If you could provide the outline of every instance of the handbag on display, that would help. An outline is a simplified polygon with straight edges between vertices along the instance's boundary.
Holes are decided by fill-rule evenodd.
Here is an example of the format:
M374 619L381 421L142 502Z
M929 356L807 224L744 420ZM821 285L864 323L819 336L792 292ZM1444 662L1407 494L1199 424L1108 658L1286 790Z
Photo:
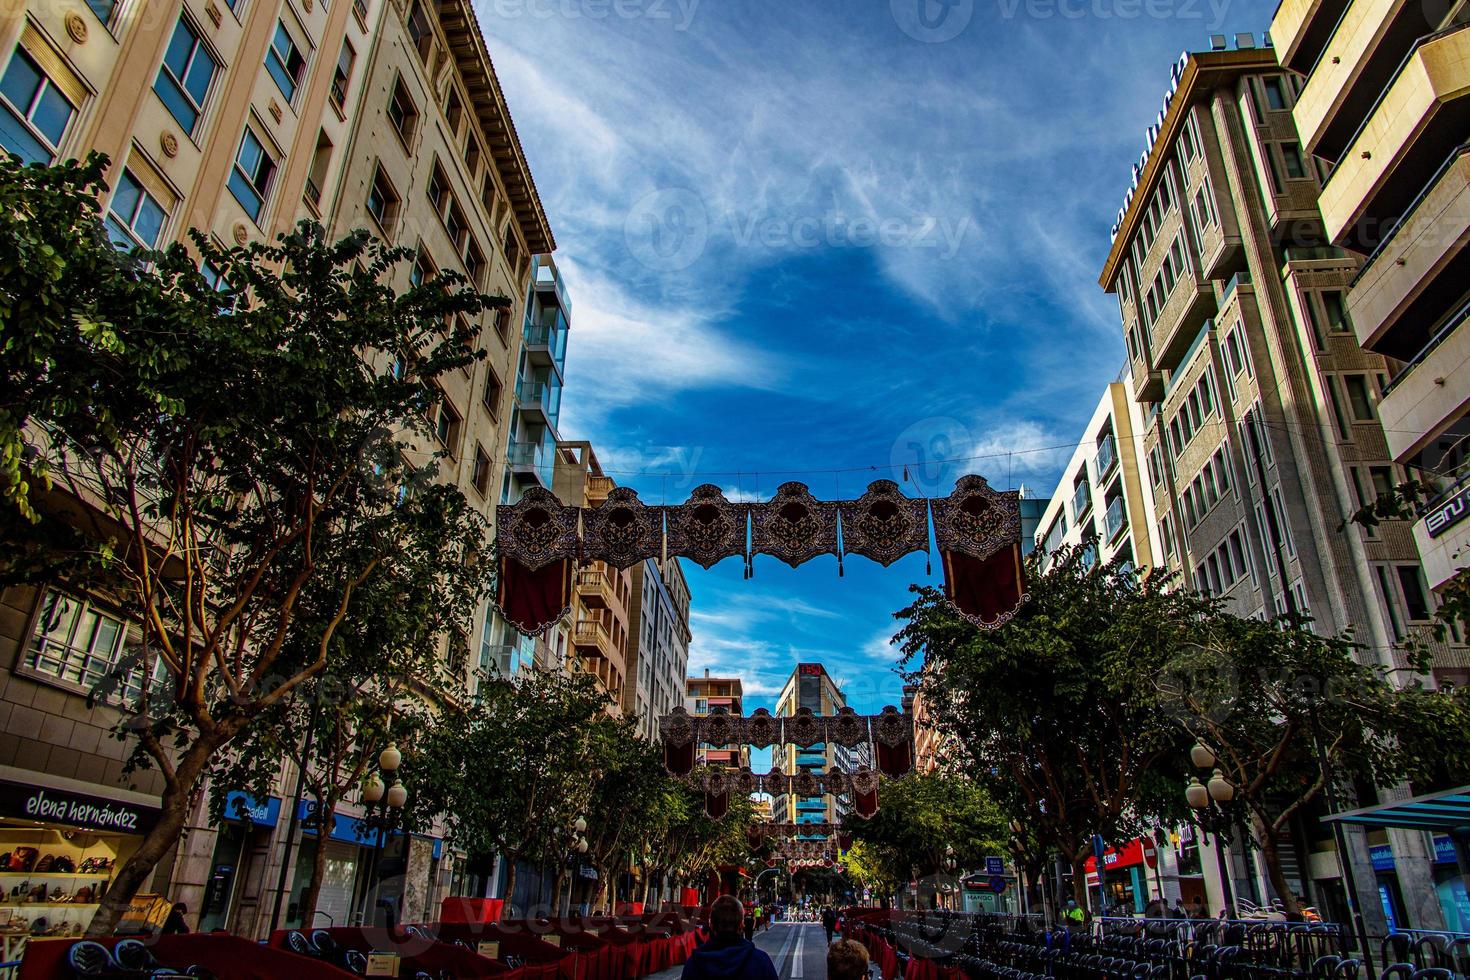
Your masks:
M56 859L55 855L51 854L46 854L40 858L34 869L36 873L43 874L53 872Z
M4 854L0 854L0 871L8 871L11 857L11 852L5 852Z
M43 883L34 886L29 890L27 900L31 902L45 902L47 899L47 886Z
M75 872L75 864L72 859L64 855L58 855L55 858L52 870L56 873L70 874Z
M11 853L7 870L19 872L31 872L38 856L38 850L33 847L24 846L15 848Z
M93 896L93 890L91 886L87 885L78 889L72 897L72 902L80 904L91 904Z

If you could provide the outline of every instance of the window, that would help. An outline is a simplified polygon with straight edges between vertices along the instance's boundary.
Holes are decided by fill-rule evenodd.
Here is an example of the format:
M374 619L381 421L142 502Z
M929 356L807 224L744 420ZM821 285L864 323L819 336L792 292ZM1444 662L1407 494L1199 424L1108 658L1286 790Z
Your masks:
M491 416L498 418L503 390L503 386L492 368L488 370L482 394L482 403Z
M345 111L345 104L352 71L355 61L355 52L350 42L345 38L334 73L331 91L331 100L338 110Z
M25 664L32 670L91 691L123 663L130 649L141 642L137 630L115 615L100 609L89 600L52 589L45 596L29 643ZM123 676L121 685L108 700L114 702L135 703L142 690L142 664L130 666Z
M1281 149L1286 175L1289 179L1301 179L1308 176L1299 143L1293 142L1282 142Z
M508 221L506 225L503 245L503 249L507 263L512 269L516 269L518 265L520 252L520 245L514 227L514 222Z
M110 238L117 247L127 250L137 247L157 249L168 213L157 197L146 188L131 169L124 169L115 189L105 224Z
M396 78L388 109L389 117L402 140L407 144L412 140L418 121L418 111L400 75Z
M1321 293L1323 308L1330 331L1339 333L1351 331L1351 323L1346 310L1342 290L1326 290Z
M1350 425L1342 407L1342 400L1338 393L1337 378L1327 374L1324 379L1328 396L1328 400L1339 436L1343 438L1349 438L1351 434Z
M23 47L17 46L3 77L0 77L0 94L5 112L0 113L0 146L25 163L51 164L68 127L76 112L76 102L68 98L42 70L38 64Z
M407 27L410 39L422 58L426 61L432 48L433 34L431 26L420 0L413 0L407 20Z
M454 243L457 249L464 249L468 238L468 231L464 214L457 203L451 202L445 216L445 226L450 238Z
M252 129L247 126L244 132L233 170L229 179L229 187L233 195L249 215L258 223L271 187L272 179L276 169L276 163Z
M511 317L511 312L509 307L502 307L496 310L495 319L495 323L496 331L503 340L508 340Z
M1352 413L1353 419L1357 421L1372 421L1375 417L1367 376L1362 374L1344 374L1343 379Z
M472 237L467 237L464 258L467 276L477 289L484 289L484 277L487 265L483 252Z
M451 86L449 89L445 107L445 117L451 132L457 136L464 114L463 103L458 94L457 90Z
M483 179L482 185L481 200L486 213L490 218L492 228L498 218L499 197L492 173L487 172Z
M460 417L444 394L436 391L435 396L438 400L436 406L431 410L430 419L435 436L451 456L455 456L460 426Z
M391 230L396 217L397 208L400 200L380 163L376 170L367 201L367 207L381 229L387 232Z
M193 137L213 79L218 69L218 64L205 47L198 33L185 17L181 16L165 54L155 82L154 90L186 134Z
M472 473L472 483L476 490L483 496L487 491L491 468L490 459L483 447L477 443L476 447Z
M1375 565L1374 569L1381 594L1390 619L1390 624L1396 639L1402 640L1405 634L1400 616L1398 601L1385 567L1380 565Z
M1431 610L1419 567L1415 565L1397 565L1396 571L1403 594L1405 610L1409 621L1414 622L1428 621L1431 617Z
M305 194L308 200L314 205L320 205L322 193L321 189L325 181L331 157L333 146L325 129L321 129L319 133L317 144L313 155L311 168L307 176Z
M465 165L471 179L477 170L479 165L481 154L480 143L472 130L468 136L466 142L464 156Z
M421 247L417 252L414 263L410 271L410 283L412 287L417 287L433 280L437 273L437 268L425 249Z
M1271 76L1263 79L1262 84L1268 108L1274 111L1281 111L1287 108L1285 91L1281 76Z
M266 66L288 103L293 102L306 65L305 59L283 22L278 22L277 29L266 59Z

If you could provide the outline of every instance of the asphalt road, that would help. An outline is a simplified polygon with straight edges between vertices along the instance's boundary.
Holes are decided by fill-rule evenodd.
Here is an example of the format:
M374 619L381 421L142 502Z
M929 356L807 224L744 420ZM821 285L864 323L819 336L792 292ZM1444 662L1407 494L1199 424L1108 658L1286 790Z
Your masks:
M778 923L754 936L757 946L769 954L781 980L823 980L826 976L826 950L824 933L819 923ZM678 966L654 975L650 980L678 980L684 967Z

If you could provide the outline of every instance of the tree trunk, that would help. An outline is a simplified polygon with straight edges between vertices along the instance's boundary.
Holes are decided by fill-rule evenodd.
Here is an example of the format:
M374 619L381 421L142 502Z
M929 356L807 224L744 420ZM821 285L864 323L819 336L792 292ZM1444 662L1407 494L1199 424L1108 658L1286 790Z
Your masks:
M312 871L300 909L301 928L310 930L312 926L326 867L326 834L319 829L318 834L317 845L314 849ZM318 828L326 828L329 833L334 817L336 801L328 802L324 800L319 805L318 811L321 821Z
M517 876L517 859L513 856L507 854L504 858L506 865L506 873L504 893L504 898L501 916L503 922L514 917L513 901Z
M1288 885L1282 869L1278 843L1272 828L1258 815L1252 815L1252 829L1257 841L1272 889L1280 900L1287 915L1293 917L1300 915L1300 904L1296 895ZM1348 855L1338 855L1343 876L1353 873L1347 865Z
M162 795L159 821L144 837L139 847L117 872L111 881L87 930L87 937L101 937L111 935L134 897L162 858L179 841L190 810L193 792L206 765L221 745L229 741L235 732L216 729L212 737L196 739L177 762L173 776Z

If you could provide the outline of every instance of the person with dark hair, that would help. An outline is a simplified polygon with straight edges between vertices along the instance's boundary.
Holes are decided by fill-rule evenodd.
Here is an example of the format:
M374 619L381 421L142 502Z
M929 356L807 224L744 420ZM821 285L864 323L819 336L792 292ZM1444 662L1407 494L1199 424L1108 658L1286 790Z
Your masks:
M709 923L711 935L709 939L692 953L681 974L682 980L778 980L778 976L770 957L742 935L746 915L744 907L738 898L727 894L717 899L711 906Z
M179 902L173 905L161 929L164 935L185 934L192 931L186 922L187 907L185 903Z
M856 941L844 939L829 945L827 960L827 980L866 980L869 976L869 958L866 948Z
M837 923L837 915L834 909L829 906L823 909L821 913L821 921L825 932L828 945L832 946L833 936Z

